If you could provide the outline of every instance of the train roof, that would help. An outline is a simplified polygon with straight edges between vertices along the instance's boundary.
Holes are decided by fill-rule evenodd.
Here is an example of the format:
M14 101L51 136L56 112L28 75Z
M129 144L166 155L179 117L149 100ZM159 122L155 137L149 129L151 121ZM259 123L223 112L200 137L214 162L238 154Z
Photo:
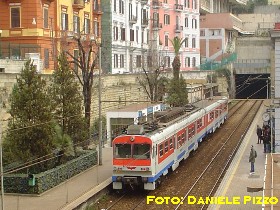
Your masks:
M169 122L165 123L159 123L159 124L156 128L156 129L151 130L143 129L143 127L144 126L138 125L138 129L136 124L128 128L128 130L127 134L130 135L143 135L148 137L152 139L156 139L160 138L160 135L164 137L167 135L178 132L179 128L183 127L183 124L194 121L200 117L201 115L201 117L213 109L228 100L226 99L228 98L223 98L219 97L221 98L216 98L209 100L203 100L194 104L196 108L192 110Z

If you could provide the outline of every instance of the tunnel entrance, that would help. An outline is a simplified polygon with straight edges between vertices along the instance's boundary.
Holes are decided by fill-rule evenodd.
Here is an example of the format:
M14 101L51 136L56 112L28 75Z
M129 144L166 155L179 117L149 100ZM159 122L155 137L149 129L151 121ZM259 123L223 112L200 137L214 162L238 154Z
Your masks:
M270 94L270 74L236 74L235 77L235 81L236 99L264 99L269 98Z

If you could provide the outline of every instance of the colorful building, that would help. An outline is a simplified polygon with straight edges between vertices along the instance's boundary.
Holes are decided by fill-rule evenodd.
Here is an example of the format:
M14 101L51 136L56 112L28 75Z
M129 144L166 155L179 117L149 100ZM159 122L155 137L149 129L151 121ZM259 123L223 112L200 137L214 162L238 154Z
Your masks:
M61 51L61 48L64 42L67 46L72 45L71 50L75 50L75 46L64 41L75 34L83 35L92 34L95 36L100 36L100 23L101 19L100 0L88 1L90 0L23 0L0 0L0 6L1 10L0 17L0 28L1 32L0 45L0 58L4 59L8 59L12 62L16 62L16 60L23 60L29 58L31 58L36 66L38 71L46 73L52 72L54 70L58 55Z
M129 1L119 0L121 1L113 0L111 5L109 0L104 0L102 3L102 11L104 11L102 22L103 54L105 50L106 57L102 61L102 69L110 73L132 73L150 69L156 63L162 69L167 70L172 68L172 61L175 54L170 40L177 36L186 40L183 45L180 52L181 62L181 70L191 70L200 64L199 41L199 2L196 0L166 0L162 1L152 0L133 0Z
M102 51L104 55L102 61L102 68L105 72L114 74L119 73L128 73L139 72L142 68L144 57L145 59L144 52L148 49L149 39L148 20L149 8L147 5L147 1L131 0L130 1L124 0L102 0L102 11L104 12L102 20Z
M194 70L200 63L200 54L199 31L199 0L166 0L160 1L156 0L152 0L150 4L151 4L151 28L152 38L159 44L159 48L165 59L165 68L172 68L172 62L175 56L173 47L171 41L175 36L179 37L183 40L185 40L182 46L180 51L181 65L181 70ZM157 37L159 38L159 42L157 42Z
M242 20L233 14L231 13L234 5L242 4L245 5L248 0L235 0L231 1L225 0L201 0L200 5L200 43L201 63L204 64L208 62L220 62L225 58L231 55L235 50L235 40L239 33L245 34L248 32L243 30Z

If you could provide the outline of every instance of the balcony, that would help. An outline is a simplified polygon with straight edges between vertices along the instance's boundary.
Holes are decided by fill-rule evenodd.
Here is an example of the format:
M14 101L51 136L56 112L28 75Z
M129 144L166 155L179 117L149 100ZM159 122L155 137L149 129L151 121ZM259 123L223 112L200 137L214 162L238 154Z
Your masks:
M148 19L142 19L141 24L142 27L147 27L148 25Z
M175 33L181 33L179 32L183 31L183 26L179 25L176 24L175 29Z
M132 24L136 24L137 22L137 17L135 16L131 16L129 19L129 23Z
M175 4L175 11L179 12L183 11L184 7L183 5L179 4Z
M72 5L73 9L83 9L85 7L85 3L84 0L72 0Z
M162 29L162 23L154 22L152 26L153 26L152 29L153 30L158 30Z
M208 0L201 0L200 3L200 13L202 14L206 14L211 12L210 1Z
M162 2L155 0L153 0L152 3L152 5L153 9L157 9L161 7L162 6Z
M148 2L148 0L141 0L141 4L144 5L146 5Z
M101 10L101 5L96 3L94 4L93 5L93 14L101 15L103 12Z

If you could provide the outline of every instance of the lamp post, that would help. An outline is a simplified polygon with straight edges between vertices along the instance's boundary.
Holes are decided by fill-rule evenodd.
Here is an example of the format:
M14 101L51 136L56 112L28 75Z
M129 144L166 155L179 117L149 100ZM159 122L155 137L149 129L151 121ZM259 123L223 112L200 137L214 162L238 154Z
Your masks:
M0 28L0 59L2 56L2 49L1 42L2 30Z
M1 207L3 207L0 209L4 210L4 181L3 168L3 164L2 155L3 157L2 150L2 119L0 122L0 165L1 181L1 199L2 203ZM2 112L1 110L0 115L1 117Z
M101 104L102 106L101 95L101 41L98 46L99 54L99 76L98 81L99 79L98 91L98 95L99 101L98 99L99 105L99 165L102 165L102 118L101 113L102 109Z

